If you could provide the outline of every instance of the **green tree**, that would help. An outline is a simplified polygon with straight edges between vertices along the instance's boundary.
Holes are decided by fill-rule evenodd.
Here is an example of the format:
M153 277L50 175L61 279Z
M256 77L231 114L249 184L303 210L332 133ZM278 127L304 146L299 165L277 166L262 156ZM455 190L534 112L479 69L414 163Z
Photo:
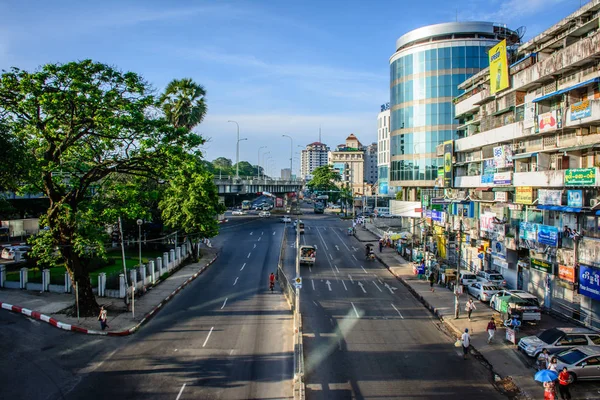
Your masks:
M236 169L236 165L239 165L239 173L240 177L249 177L256 176L257 171L256 170L256 166L254 166L248 162L246 161L240 161L239 163L232 166L232 170L235 171Z
M205 99L206 93L204 88L189 78L172 80L167 86L164 92L160 97L159 102L162 109L167 119L177 128L185 128L190 131L196 126L203 121L207 110Z
M307 184L311 191L335 191L339 190L335 182L339 182L341 179L340 174L335 170L334 170L332 165L325 165L315 169L313 172L313 177Z
M225 207L219 203L218 190L214 182L212 174L207 171L199 160L189 155L186 160L182 160L172 172L173 176L170 180L164 195L159 204L161 210L164 223L170 227L183 230L192 246L194 257L197 253L197 242L191 238L204 238L215 236L218 232L218 223L216 216L225 211Z
M104 64L86 60L64 64L47 64L34 73L14 68L0 76L0 124L5 125L31 157L29 182L31 189L41 191L48 197L50 205L41 223L48 228L34 239L33 256L51 258L57 253L48 249L57 249L73 281L78 283L80 311L83 315L94 315L98 308L90 283L88 265L84 262L90 251L102 252L102 243L106 237L104 226L111 221L103 220L110 212L98 213L98 206L103 203L93 195L108 188L117 189L115 177L124 175L169 180L165 175L171 161L189 152L193 152L204 142L201 137L191 132L192 121L200 121L198 93L191 93L196 103L184 105L185 101L169 103L164 95L159 103L152 93L150 85L135 73L118 71ZM133 202L123 206L132 214L140 213ZM157 104L161 106L168 118L157 112ZM47 253L42 252L36 244L43 243ZM167 104L179 104L171 108L167 108ZM194 116L186 116L184 112L190 112ZM175 94L168 99L179 99ZM124 193L132 193L124 188Z
M403 200L403 193L402 191L398 191L397 193L396 191L395 198L397 200Z

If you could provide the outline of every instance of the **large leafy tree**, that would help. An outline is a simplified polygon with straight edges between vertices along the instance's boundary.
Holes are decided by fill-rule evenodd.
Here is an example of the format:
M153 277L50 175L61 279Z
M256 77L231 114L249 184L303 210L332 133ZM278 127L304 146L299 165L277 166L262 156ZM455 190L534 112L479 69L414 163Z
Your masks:
M332 165L325 165L315 169L313 172L313 178L306 184L313 192L320 191L339 191L338 186L335 184L341 180L340 174L335 170L334 170Z
M188 77L183 79L176 79L170 82L161 96L159 101L162 109L168 120L177 128L185 128L190 131L203 120L207 110L205 99L206 93L204 88Z
M60 259L65 265L73 281L78 283L80 312L85 315L94 315L98 308L90 283L89 274L85 260L90 251L102 251L104 224L109 223L110 212L98 212L108 204L95 195L109 189L122 200L116 211L137 214L141 211L133 206L138 203L127 188L122 187L116 177L129 176L168 181L167 173L172 160L194 151L203 143L202 138L191 131L194 124L202 120L205 111L203 94L198 87L189 84L169 85L170 94L157 101L148 83L135 73L118 71L107 65L86 60L64 64L47 64L34 73L14 68L0 76L0 125L5 126L23 148L30 158L29 170L30 188L44 193L49 200L49 208L42 222L47 228L42 235L36 236L34 250L46 249L46 253L36 256L50 258L57 253L49 249L58 249ZM184 100L184 91L195 101Z

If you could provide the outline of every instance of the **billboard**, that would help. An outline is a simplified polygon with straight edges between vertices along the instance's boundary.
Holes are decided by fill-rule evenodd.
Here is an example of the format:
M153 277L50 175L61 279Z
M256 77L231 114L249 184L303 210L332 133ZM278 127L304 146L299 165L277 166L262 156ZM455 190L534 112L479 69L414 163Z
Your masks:
M444 142L444 187L452 187L453 185L453 141L452 140Z
M488 54L489 55L490 89L491 94L493 94L509 87L508 66L506 47L506 40L503 40L491 49Z

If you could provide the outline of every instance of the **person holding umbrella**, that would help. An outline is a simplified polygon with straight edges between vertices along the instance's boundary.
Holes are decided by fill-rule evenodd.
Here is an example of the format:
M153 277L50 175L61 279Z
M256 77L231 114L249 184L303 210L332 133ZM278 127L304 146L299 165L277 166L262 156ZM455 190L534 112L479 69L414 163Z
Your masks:
M545 369L540 371L535 374L534 378L536 381L543 382L544 390L544 400L553 400L556 398L555 391L555 383L554 381L558 378L558 374L554 371L549 369Z

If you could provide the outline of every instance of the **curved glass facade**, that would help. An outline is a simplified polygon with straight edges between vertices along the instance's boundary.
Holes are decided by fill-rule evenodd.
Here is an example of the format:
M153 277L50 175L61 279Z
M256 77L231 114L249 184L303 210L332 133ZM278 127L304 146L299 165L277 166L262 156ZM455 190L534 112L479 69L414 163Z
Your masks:
M441 159L435 156L437 146L445 141L456 138L453 127L455 123L452 99L460 94L458 85L488 65L488 49L495 41L487 39L474 39L449 40L441 43L420 45L403 50L393 57L390 67L390 83L391 132L390 153L392 159L389 177L390 181L416 180L431 181L436 179L438 166L442 166Z

